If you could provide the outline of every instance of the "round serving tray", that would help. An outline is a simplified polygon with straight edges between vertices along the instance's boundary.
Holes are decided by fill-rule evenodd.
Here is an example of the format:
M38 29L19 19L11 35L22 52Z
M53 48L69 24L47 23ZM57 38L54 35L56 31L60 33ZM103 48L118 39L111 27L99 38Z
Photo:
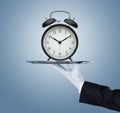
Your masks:
M26 62L34 64L85 64L92 63L92 61L26 61Z

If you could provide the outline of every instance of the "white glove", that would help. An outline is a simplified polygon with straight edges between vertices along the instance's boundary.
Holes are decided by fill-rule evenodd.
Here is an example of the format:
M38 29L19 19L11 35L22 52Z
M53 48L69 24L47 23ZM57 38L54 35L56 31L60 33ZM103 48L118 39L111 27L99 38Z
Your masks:
M72 65L68 64L67 65L67 69L66 67L59 64L52 64L52 68L53 67L64 75L78 90L80 94L81 90L81 89L83 85L84 81L84 80L80 72L79 71L79 64L74 64L76 65L70 64ZM70 67L73 66L73 68Z

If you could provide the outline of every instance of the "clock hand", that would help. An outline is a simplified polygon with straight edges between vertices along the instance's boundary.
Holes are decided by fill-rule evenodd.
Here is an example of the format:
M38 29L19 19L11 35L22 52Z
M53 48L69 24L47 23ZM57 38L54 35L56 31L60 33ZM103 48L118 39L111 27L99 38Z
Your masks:
M53 37L51 35L51 38L59 43L59 41Z
M61 44L61 41L59 41L53 37L51 36L52 39L58 42L58 44Z
M71 37L73 35L71 35L67 37L60 42L62 42Z

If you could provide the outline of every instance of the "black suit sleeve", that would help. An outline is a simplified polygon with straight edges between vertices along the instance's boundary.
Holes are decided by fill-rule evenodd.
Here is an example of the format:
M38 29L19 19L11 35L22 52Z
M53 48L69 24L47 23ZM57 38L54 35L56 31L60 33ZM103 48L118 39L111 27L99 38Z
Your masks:
M92 83L85 81L85 83L83 85L80 96L79 102L81 102L94 105L103 107L118 111L120 111L120 90L116 89L117 90L112 90L108 87L106 86L100 85L93 83Z

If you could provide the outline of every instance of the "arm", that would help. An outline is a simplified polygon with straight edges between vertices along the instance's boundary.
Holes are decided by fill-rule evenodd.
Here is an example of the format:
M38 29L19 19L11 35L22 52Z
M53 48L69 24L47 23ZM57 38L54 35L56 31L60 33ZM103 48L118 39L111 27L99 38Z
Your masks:
M79 102L81 102L94 105L100 106L114 110L119 111L120 111L120 90L112 90L108 87L106 86L100 85L93 83L88 82L86 81L83 85L80 96L80 98Z
M78 90L80 94L80 97L79 102L85 103L89 104L103 107L114 110L119 111L120 111L120 90L111 90L109 87L93 83L92 83L85 81L84 80L82 76L79 71L79 65L74 65L74 69L70 68L70 65L68 65L68 68L66 68L63 66L59 64L55 64L57 65L52 65L52 66L64 75Z

